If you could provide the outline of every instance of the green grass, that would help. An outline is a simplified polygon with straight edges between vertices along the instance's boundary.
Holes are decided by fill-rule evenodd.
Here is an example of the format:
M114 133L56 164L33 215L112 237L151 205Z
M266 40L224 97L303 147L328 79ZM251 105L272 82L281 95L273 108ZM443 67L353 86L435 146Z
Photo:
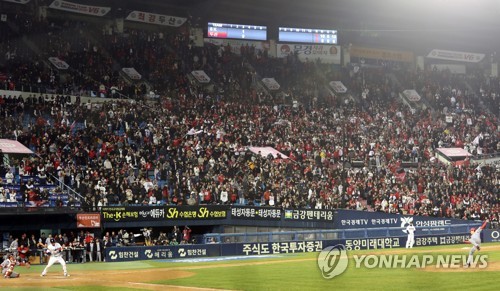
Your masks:
M285 256L280 259L287 258L291 260L303 258L310 258L311 260L285 262L262 265L249 265L233 267L219 267L204 269L197 269L195 277L157 282L163 284L243 290L381 290L432 290L436 289L445 290L498 290L500 270L492 271L487 268L481 271L473 270L456 270L448 272L432 272L414 268L410 269L356 269L354 259L350 258L348 269L342 274L332 279L324 279L319 271L316 259L318 254L301 254ZM465 245L453 245L455 246L426 247L414 248L415 252L421 256L425 254L436 256L440 252L431 252L440 249L446 250L446 254L466 254L468 250L460 250ZM500 264L500 251L481 251L480 254L489 255L489 266ZM384 250L348 252L349 256L356 254L384 253ZM450 247L457 250L453 252L449 252Z
M498 290L500 274L500 251L484 249L475 254L488 255L488 267L482 270L470 269L447 270L439 272L433 272L427 269L379 269L355 268L354 255L383 254L385 250L353 251L347 252L350 258L348 269L342 274L332 279L323 279L317 264L318 253L298 254L277 256L272 258L193 263L176 263L165 261L151 261L108 263L69 264L68 268L70 272L84 272L88 270L124 270L165 268L192 272L194 275L186 278L148 282L152 284L178 285L190 287L241 290L290 290L399 290ZM451 245L447 246L413 248L412 252L420 256L427 255L435 256L441 254L467 254L468 250L462 249L465 245ZM55 287L48 289L37 288L37 290L74 290L78 291L111 290L141 290L134 286L130 289L98 286L88 286L84 287ZM34 265L30 270L22 270L22 273L40 273L44 266ZM61 267L56 264L48 272L62 272ZM395 249L390 252L404 252L404 249ZM500 246L496 244L483 244L484 247L491 246ZM34 290L32 288L14 289L17 290ZM412 254L406 253L407 257Z

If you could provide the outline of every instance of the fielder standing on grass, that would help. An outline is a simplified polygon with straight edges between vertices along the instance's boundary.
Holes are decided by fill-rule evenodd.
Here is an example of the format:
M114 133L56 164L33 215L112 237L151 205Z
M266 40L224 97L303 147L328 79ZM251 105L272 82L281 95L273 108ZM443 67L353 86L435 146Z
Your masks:
M463 268L467 268L470 267L473 261L473 255L476 250L480 252L480 247L481 241L480 234L481 232L486 226L489 221L487 218L482 225L477 229L473 228L470 229L471 236L469 240L464 243L469 243L473 245L470 250L468 258L466 263Z
M55 262L59 262L62 266L64 272L64 276L70 277L68 276L70 276L67 271L66 264L63 257L62 258L63 253L63 249L61 245L52 238L51 238L49 243L47 247L47 254L50 254L50 258L47 265L43 271L41 275L42 277L46 275L47 271Z
M414 233L416 229L412 222L410 222L406 229L406 231L408 234L406 245L406 248L413 248L413 246L415 242L414 237Z

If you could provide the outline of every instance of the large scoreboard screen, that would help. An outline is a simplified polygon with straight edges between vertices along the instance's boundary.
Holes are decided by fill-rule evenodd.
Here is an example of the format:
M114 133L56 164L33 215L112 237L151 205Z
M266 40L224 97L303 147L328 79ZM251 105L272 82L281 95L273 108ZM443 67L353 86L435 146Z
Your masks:
M209 22L208 25L207 34L208 38L237 39L258 40L263 41L267 40L267 26L251 25L233 24L221 23L217 23Z
M301 28L297 28L279 27L279 42L295 42L304 43L327 44L337 44L337 30L313 29Z

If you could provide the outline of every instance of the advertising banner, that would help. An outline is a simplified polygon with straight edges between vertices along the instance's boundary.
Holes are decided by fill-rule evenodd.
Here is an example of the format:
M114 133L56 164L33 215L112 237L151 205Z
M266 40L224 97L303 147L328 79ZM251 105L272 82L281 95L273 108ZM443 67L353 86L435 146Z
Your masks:
M176 27L182 26L187 20L187 18L152 13L139 11L131 11L125 19L131 21L160 25Z
M483 60L486 54L455 51L441 50L437 49L433 49L427 56L429 58L435 59L455 61L462 62L477 63Z
M341 58L341 47L336 45L327 45L305 44L277 44L277 57L284 58L292 54L296 54L298 58L301 62L312 61L316 61L318 58L322 63L335 64L340 64Z
M112 206L108 207L102 207L101 212L104 222L108 221L111 222L122 222L129 221L127 222L138 221L144 221L165 220L165 208L161 206L119 206L115 207Z
M389 237L367 238L352 239L340 240L340 243L345 245L347 250L359 250L376 249L397 248L406 246L407 237L403 236L404 237ZM464 234L444 235L437 235L415 236L415 247L420 246L435 246L440 245L461 244L471 236L465 233Z
M500 242L500 229L486 229L482 231L482 240L485 242Z
M22 4L26 4L32 0L4 0L2 1L15 3Z
M322 210L302 209L284 209L284 220L290 220L313 221L321 221L334 222L334 210Z
M476 225L480 223L474 221L457 219L423 216L418 216L395 214L391 214L380 212L373 212L350 210L336 210L335 228L340 229L372 228L393 227L401 227L402 232L411 221L415 227L423 227L423 231L431 230L434 232L444 231L445 226L461 225L465 224L472 225ZM425 229L425 227L434 227L431 229ZM438 226L444 226L441 228Z
M100 228L101 226L101 217L100 213L78 213L76 219L77 217L77 228Z
M18 203L16 202L0 202L0 208L8 208L13 207L17 208L18 207Z
M353 46L349 48L350 57L354 57L380 60L393 61L397 61L401 62L414 63L415 59L413 52L382 49L363 47Z
M248 207L240 206L242 207L236 206L231 206L231 218L238 219L252 219L275 220L280 220L282 211L280 208L272 208L254 207L250 206Z
M107 14L111 9L110 7L94 6L75 3L67 1L57 0L52 2L49 6L49 8L71 12L101 17Z
M198 244L196 245L185 245L165 246L135 247L113 247L105 249L105 258L106 262L113 262L128 261L141 260L164 259L195 258L199 257L220 256L220 245L212 244Z
M166 211L165 218L168 220L184 220L186 219L199 220L226 219L228 216L228 206L220 205L212 205L202 206L167 206Z
M314 241L299 241L277 242L248 243L236 244L239 251L236 255L243 255L247 256L252 255L285 254L296 253L306 253L319 252L325 247L331 244L324 244L324 241L318 240ZM222 248L221 255L230 255L225 253L225 248Z
M358 250L383 249L402 248L406 246L407 236L399 236L397 237L385 237L350 239L322 240L300 241L270 242L230 243L199 244L185 245L161 246L149 246L113 247L105 249L105 258L106 262L113 262L143 260L174 259L191 259L203 257L232 256L246 256L307 253L321 252L325 247L341 244L345 246L347 251ZM461 244L470 237L467 233L450 235L436 235L416 236L414 246L431 246L457 244Z
M188 219L197 220L227 219L229 207L224 205L209 205L205 206L199 205L197 206L114 206L102 207L101 211L104 222L125 222L148 221L182 220Z

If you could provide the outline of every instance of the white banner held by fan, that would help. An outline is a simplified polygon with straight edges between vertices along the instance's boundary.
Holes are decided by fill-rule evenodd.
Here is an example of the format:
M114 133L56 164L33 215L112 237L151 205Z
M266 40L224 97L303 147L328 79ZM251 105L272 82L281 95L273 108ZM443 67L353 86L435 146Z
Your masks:
M263 78L262 81L267 88L271 90L279 90L280 86L278 82L273 78Z
M164 15L145 12L139 11L131 11L126 18L126 20L161 25L167 26L178 27L184 24L188 20L185 18L174 16Z
M415 102L417 102L421 100L421 96L415 90L411 89L408 89L403 91L404 96L410 101Z
M65 70L69 68L69 65L64 61L56 57L49 57L48 59L52 64L53 65L58 69L60 69Z
M197 71L192 71L191 75L192 74L195 77L198 82L203 83L209 83L211 79L210 78L203 70L195 70Z
M78 3L74 3L67 1L57 0L52 2L49 6L49 8L77 13L96 16L100 17L105 15L112 9L109 7L95 6L79 4Z
M347 91L347 89L341 81L331 81L329 84L332 89L337 93L346 93Z
M483 60L485 56L485 54L477 53L463 52L434 49L427 55L428 58L457 61L477 63Z
M135 69L136 68L122 68L122 70L130 79L135 80L140 80L142 78L141 74L138 73Z

